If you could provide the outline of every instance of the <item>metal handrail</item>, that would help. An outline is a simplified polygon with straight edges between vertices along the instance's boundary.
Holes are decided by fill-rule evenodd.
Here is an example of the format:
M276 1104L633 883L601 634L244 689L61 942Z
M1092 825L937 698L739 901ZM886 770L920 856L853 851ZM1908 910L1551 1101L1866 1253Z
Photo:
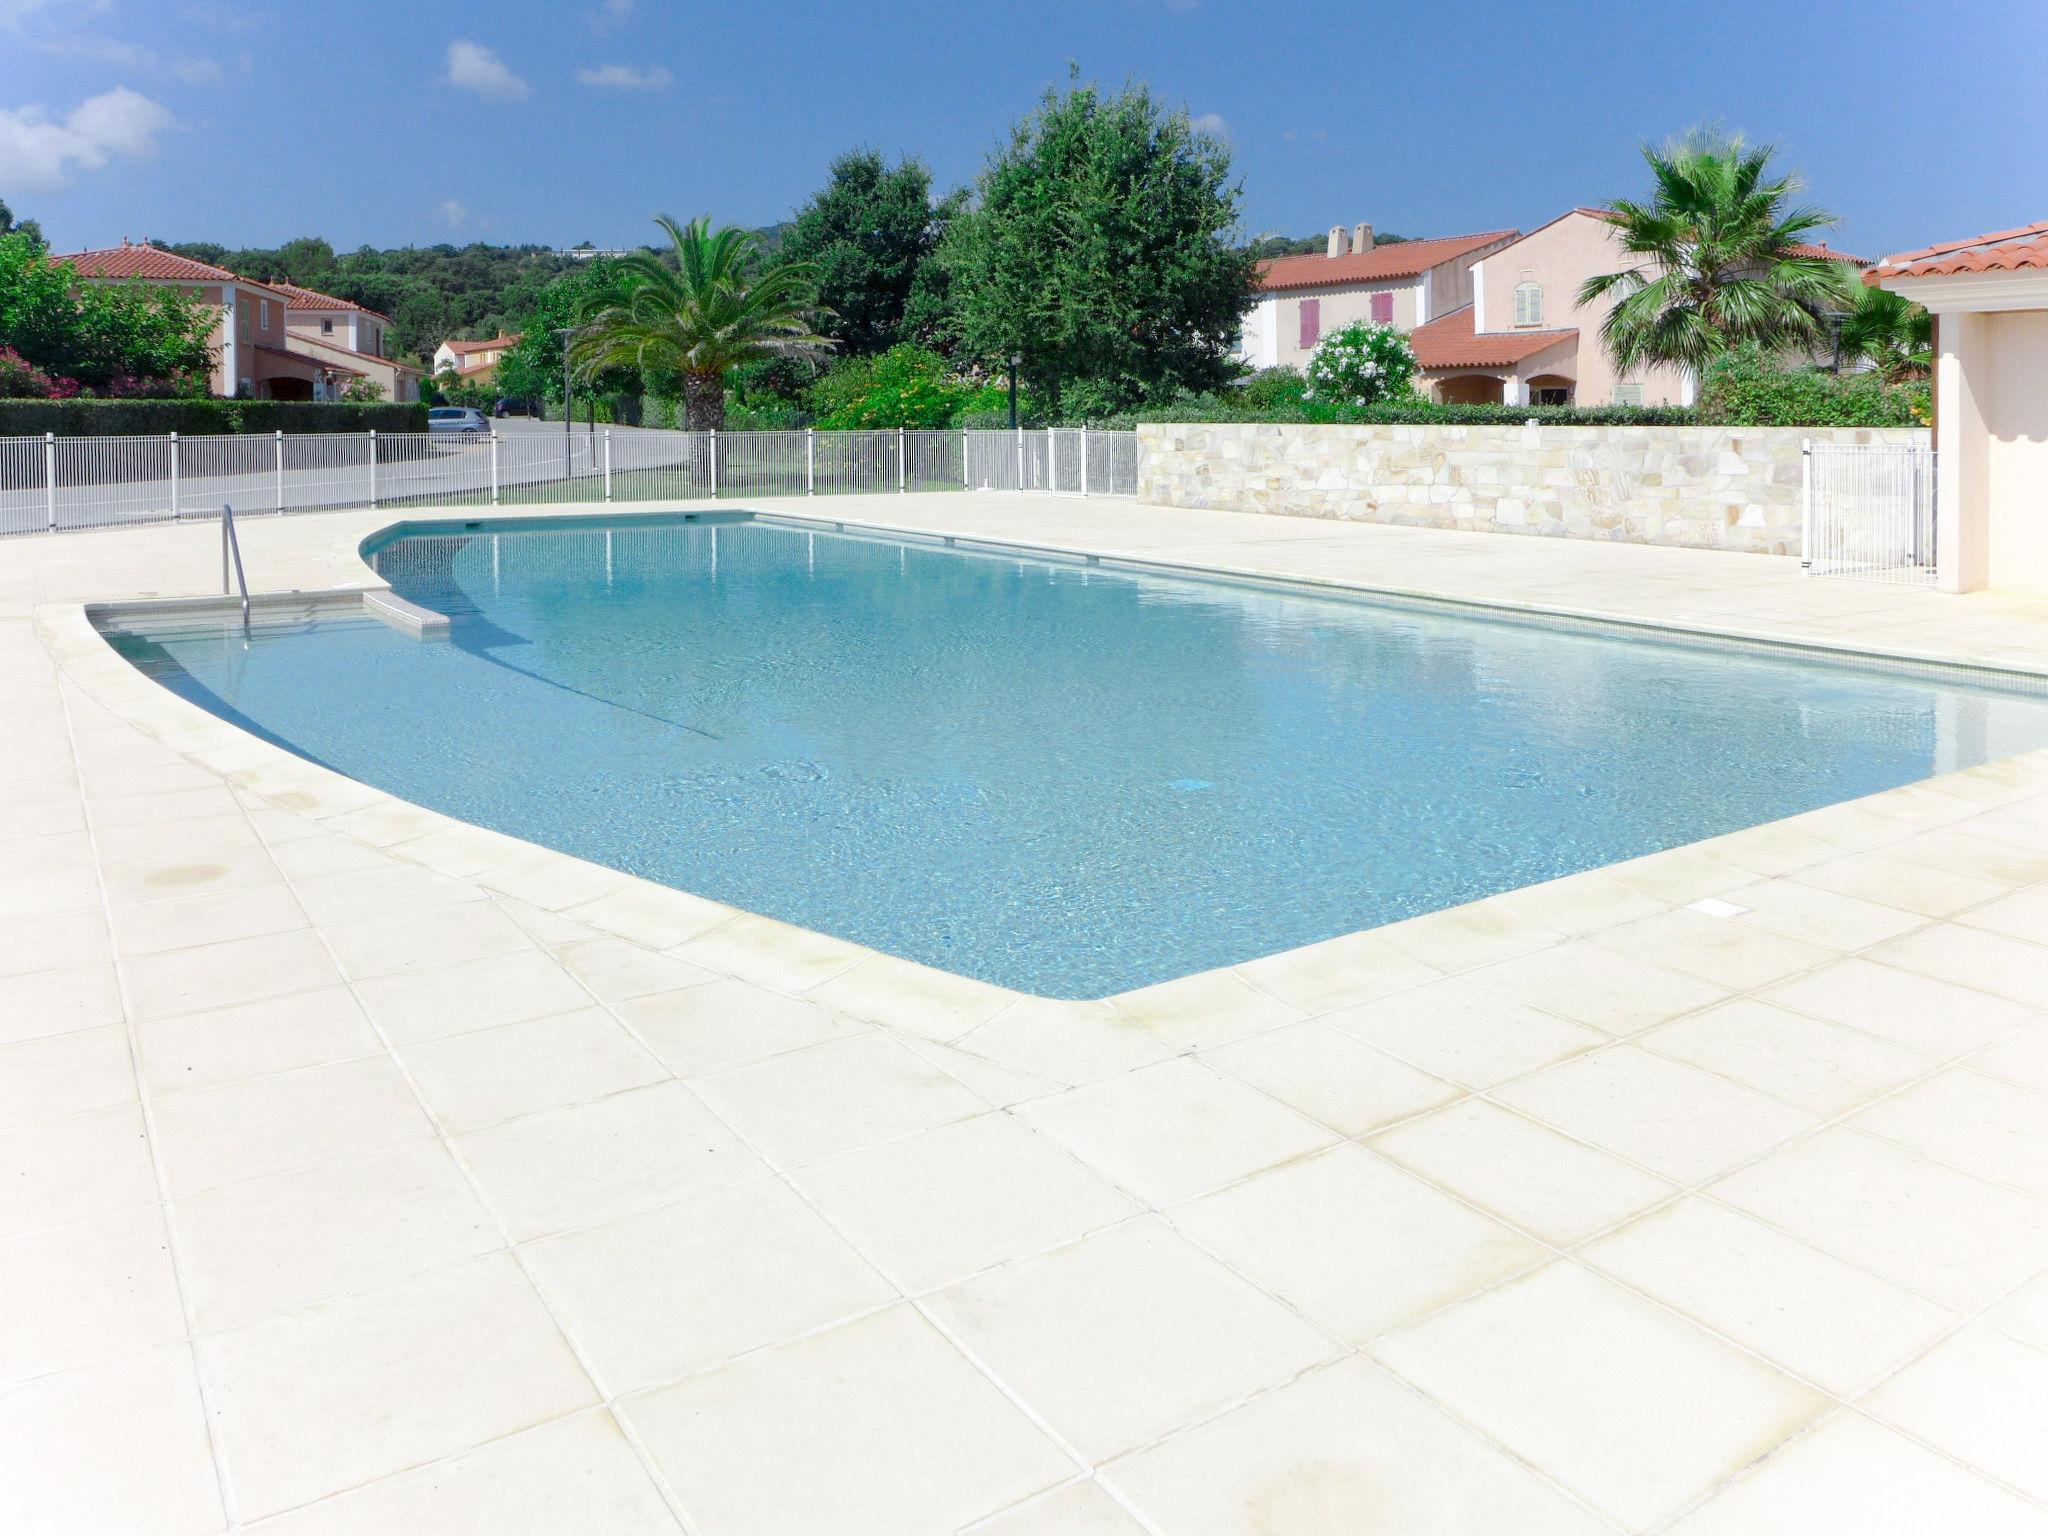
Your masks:
M245 631L250 625L251 604L231 505L223 503L221 516L222 538L222 579L224 595L232 595L234 589L229 583L231 556L233 576L240 589L242 615Z

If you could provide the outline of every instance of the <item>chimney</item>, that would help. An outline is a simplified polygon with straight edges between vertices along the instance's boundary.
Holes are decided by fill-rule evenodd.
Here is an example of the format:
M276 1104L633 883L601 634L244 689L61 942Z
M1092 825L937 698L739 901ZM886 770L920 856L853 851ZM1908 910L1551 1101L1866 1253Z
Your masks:
M1352 239L1352 248L1355 253L1363 254L1371 251L1374 247L1374 232L1371 223L1361 222L1354 227Z
M1327 257L1336 258L1347 254L1349 246L1349 234L1345 226L1331 226L1328 235Z

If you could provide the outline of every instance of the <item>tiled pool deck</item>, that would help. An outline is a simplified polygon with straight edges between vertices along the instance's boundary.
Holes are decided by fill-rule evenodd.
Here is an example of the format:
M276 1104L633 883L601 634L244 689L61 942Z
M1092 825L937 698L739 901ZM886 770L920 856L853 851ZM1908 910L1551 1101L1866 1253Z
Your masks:
M1027 1000L668 892L411 807L278 753L155 688L105 649L78 604L217 587L216 530L200 525L0 541L0 1532L42 1533L827 1536L1675 1532L1688 1536L2048 1532L2048 753L2008 761L1346 940L1090 1005ZM2048 603L1802 581L1789 561L1002 496L758 503L762 509L2048 669ZM362 511L246 524L251 580L264 589L362 584L356 542L397 515Z

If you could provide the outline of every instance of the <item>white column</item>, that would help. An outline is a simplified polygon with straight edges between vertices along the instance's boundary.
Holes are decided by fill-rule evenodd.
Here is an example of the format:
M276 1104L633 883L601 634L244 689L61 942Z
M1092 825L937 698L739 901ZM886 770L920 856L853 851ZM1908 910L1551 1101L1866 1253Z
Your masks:
M48 530L54 531L57 527L56 488L56 453L54 433L45 433L46 510Z
M1511 374L1503 383L1503 403L1510 405L1526 405L1528 401L1528 391L1526 383L1518 374Z
M718 499L718 430L714 428L709 431L709 493L711 499Z
M1089 469L1088 430L1084 423L1080 431L1080 494L1085 499L1089 494Z
M371 428L368 433L369 447L369 504L372 509L376 509L378 500L377 483L377 431Z
M1937 585L1944 591L1963 592L1983 588L1989 581L1988 436L1980 394L1989 368L1989 323L1985 314L1948 312L1936 314L1935 412Z
M907 470L905 456L906 436L904 427L898 426L896 440L898 463L899 494L907 491Z
M815 430L806 427L805 432L805 440L806 496L815 494Z
M491 504L495 506L500 503L500 437L494 426L489 441L490 495Z
M284 470L284 434L280 428L274 435L274 449L276 510L279 515L283 514L286 508Z
M179 434L173 430L169 435L170 497L170 507L171 515L174 520L180 515L180 488L181 454Z
M608 425L603 432L603 470L604 500L608 503L613 500L612 468L612 435Z

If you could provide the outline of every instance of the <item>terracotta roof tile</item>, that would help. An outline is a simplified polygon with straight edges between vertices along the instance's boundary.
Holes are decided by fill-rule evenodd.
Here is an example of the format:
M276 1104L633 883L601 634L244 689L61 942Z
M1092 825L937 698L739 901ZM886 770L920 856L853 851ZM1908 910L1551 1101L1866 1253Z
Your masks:
M1483 233L1383 245L1366 252L1333 257L1317 254L1274 258L1261 266L1259 286L1262 291L1282 291L1302 288L1354 284L1416 276L1460 256L1515 237L1515 230L1500 230Z
M518 342L521 338L518 334L502 335L493 338L482 340L467 340L447 339L442 345L459 355L472 352L487 350L502 350Z
M82 276L112 279L138 278L146 281L216 283L234 283L281 294L281 290L214 265L199 261L150 244L132 245L86 251L55 259L73 264Z
M1875 284L1892 278L1952 275L1974 272L2048 269L2048 221L1938 244L1910 252L1887 256L1876 266L1865 273L1865 282Z
M1416 328L1408 337L1420 367L1430 371L1471 367L1510 367L1578 336L1575 329L1475 333L1473 308L1468 305Z
M350 311L367 314L388 321L389 317L368 307L339 297L285 282L277 282L269 285L286 296L288 309L307 311Z

